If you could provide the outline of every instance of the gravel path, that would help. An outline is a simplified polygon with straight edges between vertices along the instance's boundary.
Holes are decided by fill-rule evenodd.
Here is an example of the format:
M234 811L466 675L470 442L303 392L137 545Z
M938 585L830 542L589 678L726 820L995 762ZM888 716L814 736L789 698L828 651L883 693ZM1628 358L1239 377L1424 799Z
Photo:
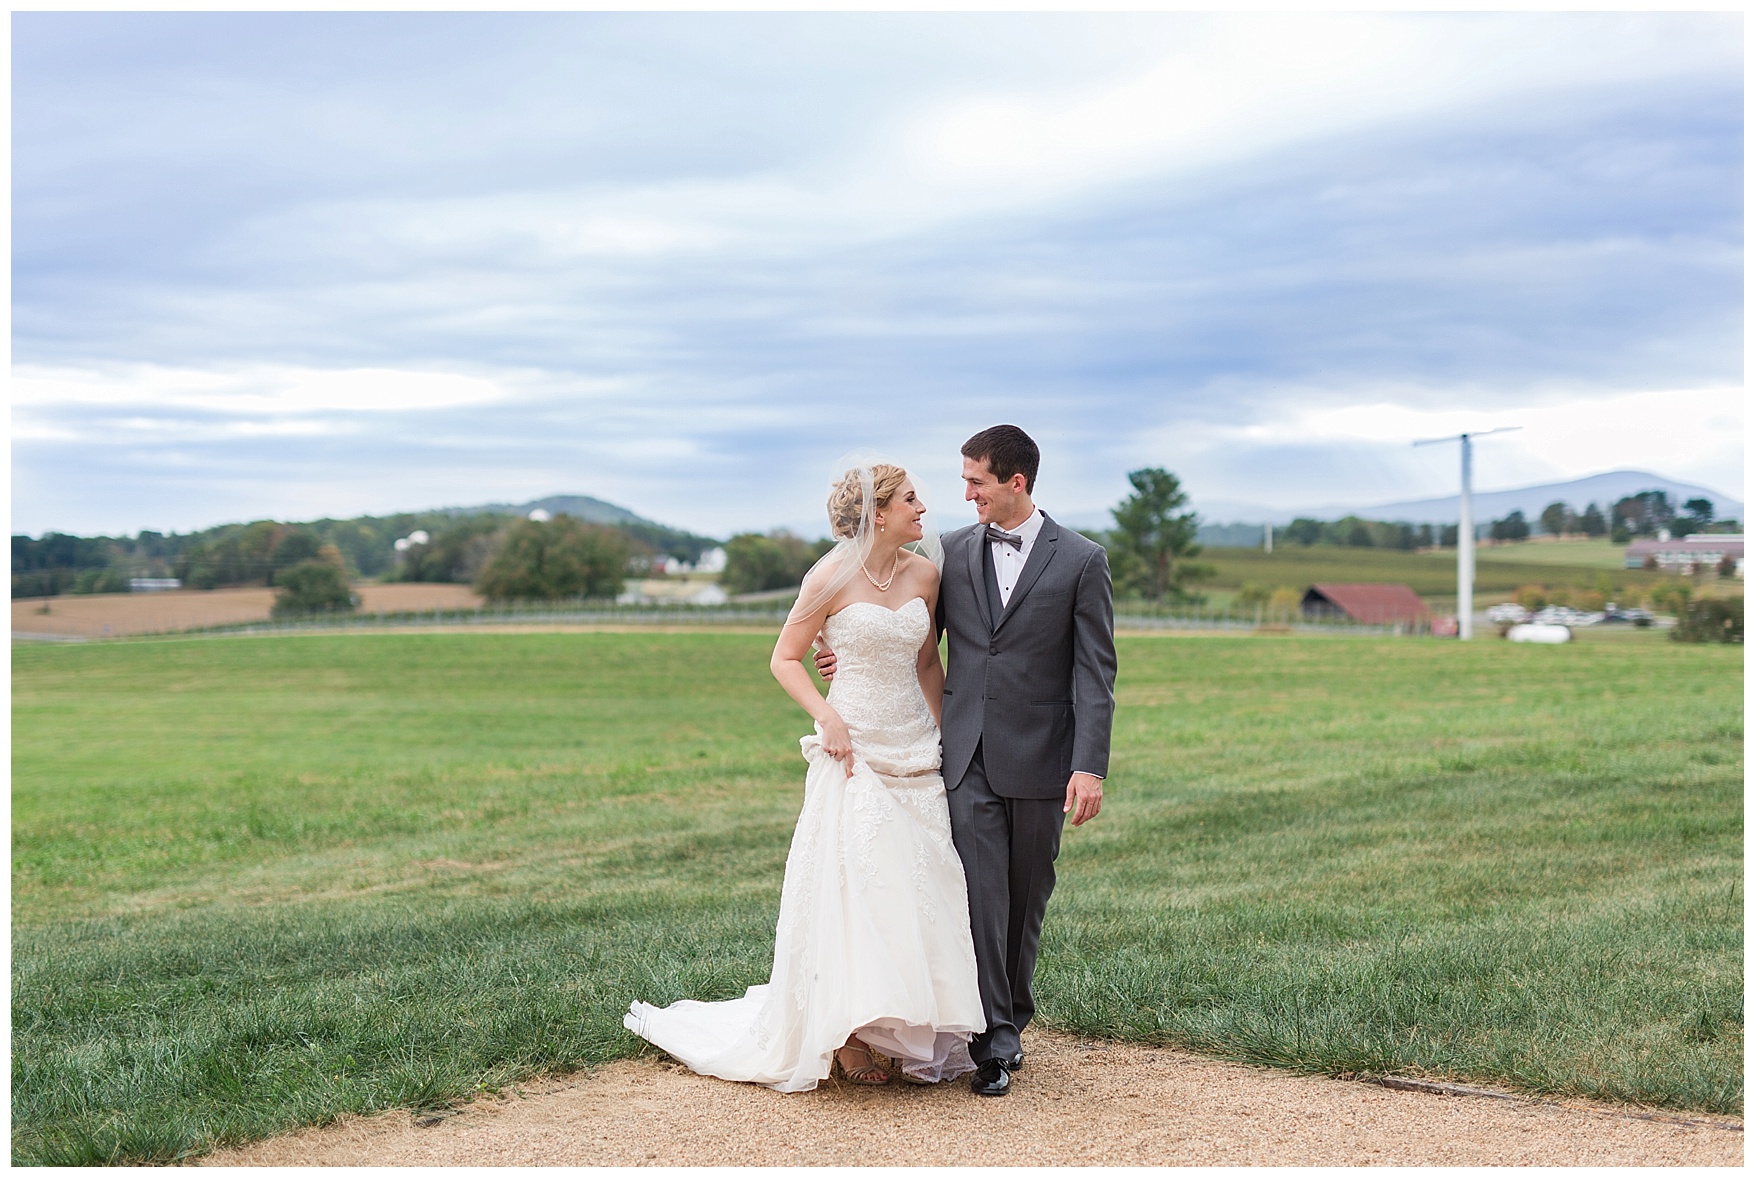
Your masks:
M238 1165L1356 1165L1743 1165L1742 1122L1721 1118L1641 1119L1618 1107L1433 1095L1258 1069L1175 1052L1035 1032L1026 1037L1027 1060L1010 1096L997 1100L973 1097L965 1082L930 1089L898 1084L876 1089L827 1084L812 1093L784 1095L763 1088L703 1078L658 1057L616 1063L591 1073L523 1085L515 1094L475 1101L448 1115L423 1117L402 1111L341 1121L209 1156L203 1164Z

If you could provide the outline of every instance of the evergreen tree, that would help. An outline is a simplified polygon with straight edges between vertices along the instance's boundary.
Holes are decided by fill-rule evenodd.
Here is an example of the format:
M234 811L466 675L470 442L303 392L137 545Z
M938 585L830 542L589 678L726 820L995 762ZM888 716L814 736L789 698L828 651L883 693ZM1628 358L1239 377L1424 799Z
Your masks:
M1543 531L1550 535L1559 536L1572 529L1576 519L1565 502L1556 501L1545 507L1540 514L1539 519Z
M1117 584L1154 602L1188 597L1184 583L1211 574L1211 569L1189 563L1202 550L1195 540L1199 524L1197 513L1180 511L1188 501L1177 476L1161 468L1143 468L1127 474L1135 492L1110 511L1116 526L1108 535Z
M1579 529L1592 538L1602 536L1608 531L1607 524L1601 511L1596 503L1590 502L1579 520Z
M1710 528L1713 522L1714 506L1711 501L1702 497L1698 497L1684 501L1683 508L1687 515L1675 518L1675 530L1677 535L1686 535L1704 531Z
M1517 541L1526 540L1530 533L1530 528L1521 510L1513 510L1507 517L1492 522L1489 531L1489 537L1494 540Z

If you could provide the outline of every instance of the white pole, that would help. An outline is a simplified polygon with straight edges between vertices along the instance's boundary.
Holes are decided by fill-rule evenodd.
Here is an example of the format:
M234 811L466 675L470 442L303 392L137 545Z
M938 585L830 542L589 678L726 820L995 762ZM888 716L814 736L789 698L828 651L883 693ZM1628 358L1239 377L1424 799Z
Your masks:
M1474 572L1474 529L1471 496L1472 460L1472 439L1491 434L1516 430L1520 426L1510 426L1446 437L1420 440L1413 443L1416 447L1456 440L1461 442L1461 486L1457 542L1458 606L1458 640L1469 640L1472 636L1472 607Z
M1474 533L1471 498L1471 443L1469 434L1461 434L1461 492L1459 506L1458 548L1457 561L1458 589L1458 640L1469 640L1472 636L1472 593L1474 574Z
M1267 554L1271 554L1273 550L1273 526L1271 522L1264 525L1264 549Z

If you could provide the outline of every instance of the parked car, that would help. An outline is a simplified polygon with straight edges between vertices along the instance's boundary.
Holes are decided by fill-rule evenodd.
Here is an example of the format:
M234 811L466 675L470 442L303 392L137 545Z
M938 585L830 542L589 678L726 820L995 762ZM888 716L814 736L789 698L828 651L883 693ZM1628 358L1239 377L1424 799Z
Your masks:
M1603 621L1606 615L1601 612L1587 612L1574 609L1566 606L1550 605L1536 612L1530 621L1539 625L1559 625L1571 628L1595 625Z
M1530 621L1530 611L1516 602L1504 602L1489 607L1485 612L1486 620L1498 624L1521 624Z

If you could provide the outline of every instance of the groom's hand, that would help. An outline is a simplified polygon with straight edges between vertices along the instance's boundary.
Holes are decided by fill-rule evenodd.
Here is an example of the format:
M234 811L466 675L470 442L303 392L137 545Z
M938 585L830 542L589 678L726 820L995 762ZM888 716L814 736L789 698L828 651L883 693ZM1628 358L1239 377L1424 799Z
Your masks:
M820 645L815 655L815 666L820 677L826 682L832 681L836 670L837 660L835 653L826 647Z
M1075 827L1098 815L1102 802L1102 779L1088 773L1074 772L1069 780L1063 813L1072 815L1071 821Z

